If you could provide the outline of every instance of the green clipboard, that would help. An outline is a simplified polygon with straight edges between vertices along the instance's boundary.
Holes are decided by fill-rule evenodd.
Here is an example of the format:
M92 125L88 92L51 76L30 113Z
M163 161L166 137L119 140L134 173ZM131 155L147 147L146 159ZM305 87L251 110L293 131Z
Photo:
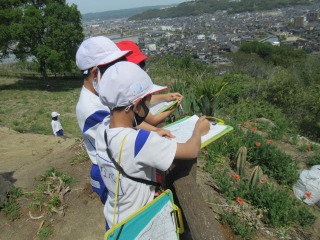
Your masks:
M133 214L127 218L117 224L110 229L105 233L104 240L114 240L143 239L179 239L179 234L184 232L184 230L182 217L180 209L174 204L172 192L169 190L165 190L162 194Z
M174 100L170 102L162 102L154 104L150 106L150 112L154 115L156 115L163 112L170 110L174 108L178 102L178 100Z
M181 142L182 143L187 141L192 135L193 130L196 122L199 117L195 115L193 116L187 116L175 122L165 126L163 128L170 130L172 134L176 136L177 140L177 142ZM211 123L210 129L208 133L204 136L201 137L201 148L205 147L214 141L218 139L229 132L233 130L233 127L228 125L224 124L224 121L215 117L206 117Z

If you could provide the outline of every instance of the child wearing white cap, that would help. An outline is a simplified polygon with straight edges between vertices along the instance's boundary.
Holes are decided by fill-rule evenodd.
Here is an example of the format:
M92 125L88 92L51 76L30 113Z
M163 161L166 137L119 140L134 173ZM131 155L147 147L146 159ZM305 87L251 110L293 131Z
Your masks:
M102 104L97 95L98 87L98 82L106 68L119 61L125 61L124 56L131 51L122 51L108 38L101 36L97 36L86 39L82 42L76 54L76 63L79 69L83 72L84 78L84 82L76 108L76 113L78 124L83 135L85 146L92 164L90 172L90 181L92 188L92 190L98 194L102 203L105 203L107 195L107 190L101 177L100 170L97 164L95 143L96 131L98 126L104 121L107 126L109 123L109 115L110 111L108 107ZM163 135L172 136L169 131L157 128L145 123L144 123L139 126L149 130L158 131L158 133Z
M210 125L204 116L200 118L196 125L192 136L187 142L182 144L172 141L168 138L162 137L155 133L144 130L136 130L135 128L147 115L149 111L150 100L153 93L167 89L164 87L154 85L147 73L142 70L139 66L129 62L118 62L107 69L105 73L99 82L99 95L101 102L111 110L110 120L110 124L106 125L103 124L98 127L96 139L97 161L105 184L108 190L108 196L105 204L104 211L107 223L110 227L124 219L154 199L155 187L132 179L143 179L149 181L156 181L156 169L166 171L170 166L175 158L184 159L192 159L196 158L199 152L201 143L201 136L208 132ZM119 191L116 212L114 216L114 208L117 177L118 171L114 159L121 166L126 175L121 173L118 188ZM115 222L112 221L115 216Z
M108 38L101 36L93 37L87 39L82 42L76 54L76 63L79 69L83 72L84 78L84 82L76 108L76 113L78 124L82 133L86 149L92 164L90 172L90 181L92 188L92 190L98 194L102 203L105 202L107 195L107 190L101 177L100 171L96 159L95 138L97 126L104 120L109 121L109 108L101 103L94 88L99 71L98 66L102 64L106 64L119 59L128 53L130 51L122 51Z
M55 136L62 136L64 135L63 130L63 128L59 119L60 114L56 112L52 112L51 114L52 120L51 122L53 133Z

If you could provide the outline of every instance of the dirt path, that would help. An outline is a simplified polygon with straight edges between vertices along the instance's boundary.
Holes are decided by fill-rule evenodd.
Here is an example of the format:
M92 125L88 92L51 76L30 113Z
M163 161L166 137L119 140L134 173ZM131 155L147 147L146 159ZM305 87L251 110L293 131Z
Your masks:
M67 206L64 217L55 216L51 224L53 227L53 234L49 239L65 240L84 239L103 239L105 225L103 213L103 206L98 198L91 192L89 184L89 175L90 163L71 165L71 161L74 156L74 149L75 139L65 139L52 136L48 136L35 134L21 134L6 128L0 128L0 149L1 153L0 162L0 174L4 175L12 181L16 187L21 187L24 192L32 191L37 184L37 177L43 174L52 166L56 167L58 171L65 172L71 175L76 181L70 192L65 195L65 203ZM9 222L4 215L0 212L0 238L13 240L17 239L38 239L37 232L42 220L32 220L29 216L25 208L25 200L21 199L20 201L24 214L20 219L14 222Z

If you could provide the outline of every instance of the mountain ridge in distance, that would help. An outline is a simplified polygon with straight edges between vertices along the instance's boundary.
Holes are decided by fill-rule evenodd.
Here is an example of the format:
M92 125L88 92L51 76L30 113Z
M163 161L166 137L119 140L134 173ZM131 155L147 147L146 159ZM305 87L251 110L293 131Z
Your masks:
M143 13L144 11L151 10L166 8L175 6L178 4L173 4L169 5L164 5L148 6L135 8L125 9L107 11L90 13L82 14L82 20L85 21L90 21L99 19L100 20L107 20L123 18L128 18L133 16L139 14Z

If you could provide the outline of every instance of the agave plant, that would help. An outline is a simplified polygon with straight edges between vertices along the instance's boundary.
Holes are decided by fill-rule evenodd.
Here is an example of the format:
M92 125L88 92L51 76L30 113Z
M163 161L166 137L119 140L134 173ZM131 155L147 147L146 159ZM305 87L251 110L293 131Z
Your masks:
M195 101L196 103L196 96L192 88L188 82L189 81L175 81L171 88L173 90L171 91L180 92L184 97L184 98L181 105L183 110L183 112L181 111L176 111L174 114L175 119L178 119L187 115L189 116L194 114L197 111Z
M212 78L211 75L208 75L204 73L199 75L197 75L199 76L192 80L192 87L194 90L196 97L196 102L199 108L202 113L208 116L213 116L215 111L215 107L217 103L216 101L218 96L219 96L227 84L227 83L215 78Z

